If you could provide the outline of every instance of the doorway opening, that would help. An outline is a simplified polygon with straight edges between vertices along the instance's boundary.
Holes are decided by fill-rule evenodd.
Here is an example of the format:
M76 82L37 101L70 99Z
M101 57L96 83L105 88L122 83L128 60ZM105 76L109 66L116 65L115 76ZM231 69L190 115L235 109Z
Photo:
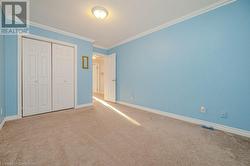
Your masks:
M116 54L106 55L96 53L92 56L92 77L93 97L96 97L100 99L112 102L116 102Z
M93 86L92 84L93 92L93 96L103 99L104 99L104 68L104 56L96 55L95 55L91 58L93 58L92 63L92 69L93 77L92 75L93 82L92 80Z

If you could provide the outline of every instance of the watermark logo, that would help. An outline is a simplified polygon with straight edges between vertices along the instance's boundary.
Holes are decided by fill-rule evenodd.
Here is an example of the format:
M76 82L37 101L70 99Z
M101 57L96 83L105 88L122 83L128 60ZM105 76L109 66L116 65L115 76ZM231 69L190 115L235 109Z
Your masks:
M2 0L1 3L1 34L4 35L9 35L24 34L29 32L29 0Z

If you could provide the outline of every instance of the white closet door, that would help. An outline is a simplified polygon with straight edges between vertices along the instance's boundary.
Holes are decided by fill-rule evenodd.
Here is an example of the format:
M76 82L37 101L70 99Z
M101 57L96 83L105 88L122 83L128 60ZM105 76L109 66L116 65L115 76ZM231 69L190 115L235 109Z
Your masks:
M74 48L72 47L57 44L53 44L52 46L53 76L53 105L53 109L54 111L59 110L71 108L75 107L74 106Z
M111 54L113 55L106 56L104 59L104 74L105 72L104 81L104 99L108 101L115 102L116 100L116 54Z
M31 39L23 38L23 116L33 115L41 113L50 112L51 110L51 43Z

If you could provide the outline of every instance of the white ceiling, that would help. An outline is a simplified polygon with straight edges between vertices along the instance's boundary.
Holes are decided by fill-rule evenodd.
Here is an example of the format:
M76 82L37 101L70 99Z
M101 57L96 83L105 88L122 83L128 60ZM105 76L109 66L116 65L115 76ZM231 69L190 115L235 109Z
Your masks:
M30 7L30 16L31 21L56 28L82 36L95 40L95 44L103 47L108 48L136 35L186 15L198 10L205 8L213 4L224 0L31 0ZM97 5L105 7L109 12L109 16L104 20L97 20L91 13L91 8Z

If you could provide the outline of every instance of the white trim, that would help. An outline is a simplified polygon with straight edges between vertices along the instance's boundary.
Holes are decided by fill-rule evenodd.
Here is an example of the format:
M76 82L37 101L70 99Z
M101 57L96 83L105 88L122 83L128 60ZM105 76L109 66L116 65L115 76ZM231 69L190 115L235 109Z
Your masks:
M94 82L93 79L94 81L93 76L93 69L95 64L97 67L97 72L96 70L97 74L97 81L96 79L97 83L97 91L93 93L99 93L100 89L100 64L98 63L92 63L92 84Z
M22 95L21 91L22 87L22 80L21 82L22 74L22 57L21 59L22 53L22 37L27 37L39 40L41 40L49 42L53 44L54 43L65 45L73 47L75 52L74 55L75 64L74 65L75 69L74 84L74 89L75 93L74 100L74 108L78 107L77 106L77 95L78 91L77 84L78 79L77 76L77 62L78 58L77 49L78 49L76 44L74 44L62 41L40 36L31 34L27 34L25 35L19 35L17 41L18 39L18 69L17 73L18 73L17 77L18 81L18 115L16 115L20 118L22 118Z
M17 115L12 115L14 116L9 116L5 117L5 122L15 120L22 118Z
M168 27L172 26L176 24L187 20L200 15L208 12L220 7L227 5L236 1L238 0L222 0L218 2L201 9L198 10L186 15L171 21L169 21L161 25L151 29L138 34L132 37L127 38L127 39L116 44L107 49L111 49L113 48L129 42L134 40L145 36L157 31L159 31Z
M97 53L99 52L93 52L93 55L102 56L109 56L107 54Z
M171 21L169 21L161 25L146 31L140 33L134 36L128 38L121 42L115 44L110 47L105 47L95 44L92 46L95 47L107 50L111 49L118 46L134 40L150 34L154 32L158 31L176 24L187 20L197 16L208 12L220 7L227 5L236 1L238 0L222 0L206 7L190 13L186 15ZM47 30L58 33L68 36L74 37L80 39L93 43L96 41L95 40L76 34L69 32L56 28L46 25L41 24L36 22L30 21L30 25Z
M98 45L94 44L93 47L101 49L106 49L104 50L108 51L108 49L109 48Z
M215 3L204 8L198 10L186 15L171 21L169 21L161 25L151 29L138 34L132 37L130 37L121 42L118 43L113 45L110 47L105 47L95 44L92 46L95 47L107 50L111 49L115 47L126 43L142 37L148 35L152 33L171 26L176 24L187 20L202 14L206 13L215 9L237 1L238 0L222 0L220 1ZM47 30L58 33L68 36L74 37L80 39L94 43L95 41L95 40L76 34L69 32L56 28L46 25L41 24L36 22L30 21L30 25Z
M77 62L78 64L78 49L76 44L74 47L74 55L75 53L74 57L75 63L74 65L75 69L74 84L75 83L74 87L75 85L75 96L74 100L75 100L74 106L75 108L77 107L78 95L78 70L77 66L78 68Z
M71 43L58 40L45 37L37 35L31 34L26 34L24 35L19 35L22 37L26 37L35 39L44 41L49 42L60 44L69 46L74 47L78 45L74 44Z
M42 29L54 32L68 36L80 39L91 42L92 44L95 40L79 35L69 32L56 28L49 26L38 23L31 21L30 20L30 25L40 28L42 28Z
M22 118L17 115L12 115L14 116L8 116L3 119L0 125L0 131L2 129L5 123L5 122L15 120Z
M93 105L93 103L86 103L88 104L77 105L76 108L77 109L88 107L94 106Z
M0 124L0 131L2 129L5 123L5 122L15 120L23 118L22 117L18 115L14 115L12 116L8 116L4 118ZM85 107L89 107L93 106L93 103L87 103L89 104L78 105L74 108L76 109L85 108Z
M17 73L18 73L17 77L18 81L18 100L17 115L20 117L22 117L22 80L21 82L22 78L22 57L21 59L22 53L22 36L20 35L18 35L18 40L17 38L18 42L17 40L18 44L17 46L18 48L18 64L17 64L18 66L17 71L18 69Z
M211 127L212 127L219 130L231 133L243 136L248 137L250 138L250 131L244 130L237 128L235 128L219 124L206 121L194 118L186 117L187 116L178 115L173 113L165 112L159 110L146 107L138 105L132 104L125 102L121 101L117 101L118 104L120 104L131 107L144 111L145 111L157 114L169 117L180 120L188 122L195 124L201 125L205 125Z
M0 126L0 131L2 129L5 123L5 118L4 118L1 123Z

